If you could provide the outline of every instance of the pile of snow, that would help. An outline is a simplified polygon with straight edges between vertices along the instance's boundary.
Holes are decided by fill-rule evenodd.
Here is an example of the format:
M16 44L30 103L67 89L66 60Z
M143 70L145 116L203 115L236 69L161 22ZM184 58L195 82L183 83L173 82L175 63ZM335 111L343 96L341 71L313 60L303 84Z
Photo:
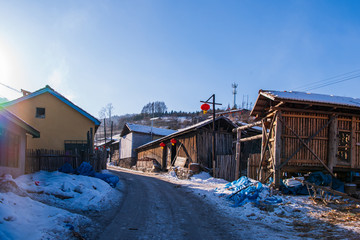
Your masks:
M117 188L112 188L109 184L100 179L86 176L67 174L59 172L51 172L41 171L36 173L21 176L15 179L8 175L0 179L0 239L42 239L71 239L74 233L81 231L81 226L94 226L95 224L88 218L80 214L89 211L99 211L107 209L120 201L122 184L118 184Z
M80 210L84 211L91 210L99 211L112 205L114 200L119 199L120 192L113 188L106 182L97 178L79 175L75 175L58 172L53 172L41 171L33 174L23 175L14 180L19 187L23 189L30 194L32 198L42 202L71 210Z
M88 218L77 214L71 213L65 210L49 206L33 200L28 197L21 197L11 192L6 193L0 193L0 239L6 240L7 239L70 239L72 235L72 231L70 226L75 226L74 231L79 231L77 225L84 224L91 222Z
M217 178L213 178L209 173L205 172L201 172L201 173L194 175L190 178L191 181L206 184L224 184L229 183L226 180Z

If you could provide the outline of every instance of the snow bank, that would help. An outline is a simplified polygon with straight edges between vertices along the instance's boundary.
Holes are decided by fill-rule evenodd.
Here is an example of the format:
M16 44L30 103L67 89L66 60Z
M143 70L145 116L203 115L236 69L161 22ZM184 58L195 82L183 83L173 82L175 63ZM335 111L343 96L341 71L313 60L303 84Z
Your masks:
M116 188L112 188L109 184L97 178L79 175L74 175L58 172L53 172L41 171L36 173L21 176L14 180L17 184L17 185L29 193L31 197L39 201L66 209L84 211L92 210L99 211L110 207L112 204L120 199L120 193Z
M59 172L50 172L43 171L32 174L21 176L14 180L10 175L0 178L0 239L72 239L75 232L81 232L86 235L96 224L86 217L73 212L84 213L87 211L99 211L110 208L114 204L119 202L121 198L120 191L123 185L119 184L116 188L112 188L109 184L100 179L96 178L78 175L72 175Z
M73 226L77 226L81 223L83 224L91 221L89 219L80 215L68 212L68 211L50 206L44 204L33 200L28 197L22 197L10 192L8 193L0 193L0 239L6 240L7 239L68 239L72 237L72 232L69 228L69 223ZM74 231L78 231L77 227L75 227Z

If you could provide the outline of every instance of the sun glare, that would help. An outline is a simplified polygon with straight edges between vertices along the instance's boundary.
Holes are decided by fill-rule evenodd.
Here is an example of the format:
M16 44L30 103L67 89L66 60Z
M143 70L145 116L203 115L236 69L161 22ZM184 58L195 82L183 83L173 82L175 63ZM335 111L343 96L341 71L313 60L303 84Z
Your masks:
M16 53L11 46L0 39L0 83L10 86L14 88L19 88L19 75L21 71ZM0 84L0 95L9 99L11 99L19 97L19 93L4 86Z

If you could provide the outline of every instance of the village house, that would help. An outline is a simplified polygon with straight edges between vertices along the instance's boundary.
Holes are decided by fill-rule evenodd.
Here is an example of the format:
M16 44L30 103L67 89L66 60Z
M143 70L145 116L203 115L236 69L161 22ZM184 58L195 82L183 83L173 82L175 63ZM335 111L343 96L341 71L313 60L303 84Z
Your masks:
M37 129L41 132L41 138L28 138L28 149L42 149L61 150L66 151L71 150L86 151L93 148L93 138L96 131L100 124L100 121L47 85L46 87L32 93L23 90L24 96L15 100L2 104L7 110L13 113Z
M176 132L175 130L154 127L141 125L138 124L126 123L123 128L120 134L119 145L119 158L117 163L119 166L128 167L135 166L137 158L137 153L135 149L144 144Z
M4 174L11 174L14 178L25 173L25 155L27 143L27 135L33 138L40 138L40 132L31 126L15 115L8 111L0 107L0 176Z
M138 161L140 165L146 165L142 162L150 161L151 160L158 164L164 171L172 166L176 166L188 168L192 164L197 164L203 169L209 170L213 167L212 158L212 129L213 119L209 119L183 129L181 129L174 133L141 146L137 148L138 156ZM216 177L228 179L234 179L235 165L233 154L233 149L234 133L231 131L237 126L227 118L222 116L216 118L215 122L216 156L217 154L216 168L217 170Z
M257 171L257 178L265 182L269 177L274 177L275 185L279 188L281 179L285 173L297 173L322 170L345 181L351 181L356 172L360 172L360 99L302 92L288 92L260 90L257 100L251 113L258 120L257 125L262 126L262 148ZM243 130L245 126L237 129Z

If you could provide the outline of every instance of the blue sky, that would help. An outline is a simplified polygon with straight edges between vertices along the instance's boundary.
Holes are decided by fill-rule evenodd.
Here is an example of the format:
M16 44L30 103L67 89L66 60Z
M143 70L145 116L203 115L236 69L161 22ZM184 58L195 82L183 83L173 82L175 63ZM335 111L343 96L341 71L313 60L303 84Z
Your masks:
M215 92L217 101L226 106L233 102L231 83L238 83L237 105L241 105L243 95L249 95L249 102L254 103L259 89L290 90L347 72L360 69L360 1L313 1L309 0L293 1L289 0L279 1L210 1L161 0L95 1L0 1L0 82L15 88L34 91L48 84L94 116L98 116L99 110L108 103L113 103L115 114L138 113L149 101L164 101L170 110L193 111L200 110L200 100L205 100ZM312 92L360 98L360 77L347 81L310 91ZM14 98L20 96L0 85L0 97Z

